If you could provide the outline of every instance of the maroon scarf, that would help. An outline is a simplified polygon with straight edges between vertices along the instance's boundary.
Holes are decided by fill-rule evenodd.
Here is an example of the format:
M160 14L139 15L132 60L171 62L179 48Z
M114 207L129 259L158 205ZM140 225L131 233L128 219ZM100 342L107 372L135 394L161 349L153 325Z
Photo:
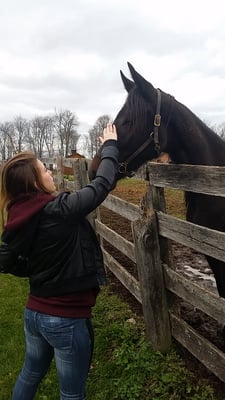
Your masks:
M28 220L40 211L40 210L44 208L47 203L54 200L56 196L42 192L35 192L31 193L22 194L9 203L7 211L8 211L8 217L5 229L12 231L22 227Z

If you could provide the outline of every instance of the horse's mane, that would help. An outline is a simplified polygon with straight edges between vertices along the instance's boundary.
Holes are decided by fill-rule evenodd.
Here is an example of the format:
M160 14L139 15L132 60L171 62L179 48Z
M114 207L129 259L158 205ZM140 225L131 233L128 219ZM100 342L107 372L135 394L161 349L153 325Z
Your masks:
M174 100L178 109L177 116L177 123L181 129L183 124L185 129L185 130L190 130L192 126L192 129L196 129L196 133L198 132L197 131L202 134L204 133L204 137L213 138L213 141L217 142L224 143L224 140L210 127L198 116L188 108L188 107L176 100ZM189 129L187 127L188 124L189 128Z

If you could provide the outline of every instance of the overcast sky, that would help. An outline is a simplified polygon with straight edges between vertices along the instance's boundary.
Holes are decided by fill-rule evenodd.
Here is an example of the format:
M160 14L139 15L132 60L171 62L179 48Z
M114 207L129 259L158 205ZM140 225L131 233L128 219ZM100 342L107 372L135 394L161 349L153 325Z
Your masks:
M109 114L114 118L127 97L119 75L120 68L129 77L127 61L131 62L135 68L140 73L155 86L173 95L204 120L215 123L225 122L225 13L223 0L93 0L0 0L0 122L10 120L19 115L28 118L38 115L45 115L56 110L67 109L75 112L80 122L79 133L86 133L100 115Z

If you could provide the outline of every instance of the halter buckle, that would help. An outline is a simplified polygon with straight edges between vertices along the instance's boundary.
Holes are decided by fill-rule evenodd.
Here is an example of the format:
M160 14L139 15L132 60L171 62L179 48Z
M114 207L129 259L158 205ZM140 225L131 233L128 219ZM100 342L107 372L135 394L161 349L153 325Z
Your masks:
M154 126L159 127L160 127L161 121L161 115L159 114L155 114L154 122Z
M127 167L128 163L127 162L123 162L119 164L118 172L122 174L127 174Z
M130 178L134 176L135 175L135 171L130 171L128 172L127 170L128 162L123 162L119 164L118 172L121 174L122 174Z

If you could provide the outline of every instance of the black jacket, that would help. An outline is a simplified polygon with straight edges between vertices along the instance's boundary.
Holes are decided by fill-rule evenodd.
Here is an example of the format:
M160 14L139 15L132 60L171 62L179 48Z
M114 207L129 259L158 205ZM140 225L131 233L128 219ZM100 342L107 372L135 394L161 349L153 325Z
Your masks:
M104 144L101 154L101 162L94 180L79 191L72 193L61 193L54 200L49 202L37 215L33 217L38 219L37 227L35 230L35 238L32 243L28 260L29 273L30 277L30 291L32 295L45 297L61 295L69 293L91 289L105 283L105 275L101 250L97 239L95 233L86 218L87 215L102 203L115 184L115 177L117 172L118 160L118 150L116 141L110 140ZM25 225L26 235L31 229L31 236L34 235L33 229L34 223L31 221ZM0 265L1 263L1 249L0 251ZM16 242L14 237L14 247Z

